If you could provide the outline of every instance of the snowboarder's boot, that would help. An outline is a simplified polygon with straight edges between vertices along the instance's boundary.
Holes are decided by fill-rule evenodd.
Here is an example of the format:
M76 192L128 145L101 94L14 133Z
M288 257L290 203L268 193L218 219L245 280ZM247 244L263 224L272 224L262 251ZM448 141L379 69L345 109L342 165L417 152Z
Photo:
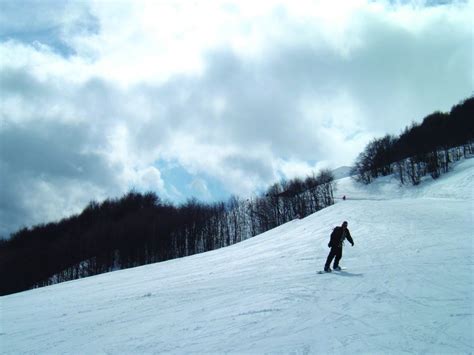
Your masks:
M332 272L331 268L327 267L328 268L324 268L324 271L328 273Z
M341 271L342 270L341 267L337 266L333 268L335 269L333 270L337 271Z

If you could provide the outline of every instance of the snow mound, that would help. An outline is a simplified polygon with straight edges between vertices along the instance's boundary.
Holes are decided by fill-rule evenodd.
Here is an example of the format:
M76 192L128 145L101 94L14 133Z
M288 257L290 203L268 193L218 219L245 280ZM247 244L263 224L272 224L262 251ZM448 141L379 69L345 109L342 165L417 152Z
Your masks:
M349 198L304 219L291 222L234 246L181 259L96 276L12 295L1 297L0 353L245 353L344 353L348 354L413 353L473 353L473 262L472 213L473 169L472 160L460 163L454 171L424 186L404 189L386 178L369 187L356 185L349 179L340 181L338 193L346 193ZM345 246L342 264L348 268L342 272L319 275L328 252L327 244L331 229L346 219L355 241L355 247Z

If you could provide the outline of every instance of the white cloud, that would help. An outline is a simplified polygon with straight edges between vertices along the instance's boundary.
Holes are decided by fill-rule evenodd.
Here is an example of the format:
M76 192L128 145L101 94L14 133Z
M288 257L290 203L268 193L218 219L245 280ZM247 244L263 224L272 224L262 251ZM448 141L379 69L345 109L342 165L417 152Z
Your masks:
M137 177L136 179L138 187L143 190L148 191L156 191L161 194L168 195L165 188L165 184L162 178L159 170L154 167L150 166L136 172Z
M85 206L92 200L91 196L98 200L102 200L108 197L105 191L100 187L93 183L84 182L80 183L65 180L61 181L39 178L25 180L18 192L16 197L21 199L23 211L29 211L28 221L23 221L24 225L31 224L36 224L53 221L57 221L61 218L75 214L80 213Z
M205 180L198 178L194 178L189 187L193 196L202 200L211 200L212 196L205 181Z
M277 162L278 166L278 170L281 171L283 179L287 180L298 177L299 178L304 178L311 175L319 170L317 166L313 166L306 161L288 160L280 160Z

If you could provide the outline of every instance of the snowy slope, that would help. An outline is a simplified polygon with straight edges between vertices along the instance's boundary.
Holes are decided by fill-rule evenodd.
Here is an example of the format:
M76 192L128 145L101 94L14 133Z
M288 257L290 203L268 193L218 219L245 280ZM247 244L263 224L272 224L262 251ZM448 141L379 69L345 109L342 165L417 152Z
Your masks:
M434 180L428 176L423 178L422 183L418 186L414 186L410 184L402 185L396 176L381 177L372 183L364 187L357 183L352 178L347 177L337 180L337 189L336 197L340 198L345 195L349 199L369 199L382 200L402 198L434 198L474 200L474 172L473 174L474 165L473 158L467 160L463 160L453 165L453 171L447 175L442 175L440 181Z
M338 168L333 170L332 171L333 174L335 179L339 179L343 178L348 177L352 174L350 174L352 168L348 166L342 166Z
M473 352L473 217L474 159L460 163L454 172L418 188L404 190L388 180L365 188L346 180L340 180L338 194L347 194L349 198L302 220L294 221L234 246L186 258L101 275L8 296L1 297L0 353L177 353L289 353L296 354L319 353L384 353L447 353L464 354ZM328 251L327 244L331 228L347 219L356 247L345 246L342 264L348 268L345 272L319 275Z

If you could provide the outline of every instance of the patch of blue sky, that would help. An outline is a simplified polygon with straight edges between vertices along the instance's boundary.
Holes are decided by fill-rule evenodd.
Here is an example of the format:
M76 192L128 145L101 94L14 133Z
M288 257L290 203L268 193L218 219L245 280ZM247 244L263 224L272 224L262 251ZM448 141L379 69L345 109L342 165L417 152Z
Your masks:
M164 197L169 199L174 203L182 203L189 199L195 198L200 201L205 202L225 202L229 198L231 194L218 179L206 174L195 174L191 173L183 167L175 162L167 162L161 161L154 164L160 171L161 177L165 184L165 188L169 195Z
M62 56L67 58L76 54L76 51L70 41L75 35L91 35L99 32L100 28L99 20L94 16L90 12L86 5L82 3L69 1L52 1L44 0L40 1L30 0L18 1L2 0L0 3L0 42L11 40L30 45L44 45L50 48L54 52ZM65 18L71 19L65 22Z
M448 5L455 2L460 2L465 3L468 1L466 0L460 0L462 1L456 0L426 0L422 1L404 0L390 0L391 5L392 4L411 4L422 5L428 7L444 5Z
M3 42L10 40L12 40L26 44L35 46L40 45L44 45L49 47L54 52L66 58L73 56L77 53L75 50L65 42L61 40L58 34L58 27L54 28L44 29L38 31L30 32L28 31L24 32L8 33L4 33L0 35L0 41Z

